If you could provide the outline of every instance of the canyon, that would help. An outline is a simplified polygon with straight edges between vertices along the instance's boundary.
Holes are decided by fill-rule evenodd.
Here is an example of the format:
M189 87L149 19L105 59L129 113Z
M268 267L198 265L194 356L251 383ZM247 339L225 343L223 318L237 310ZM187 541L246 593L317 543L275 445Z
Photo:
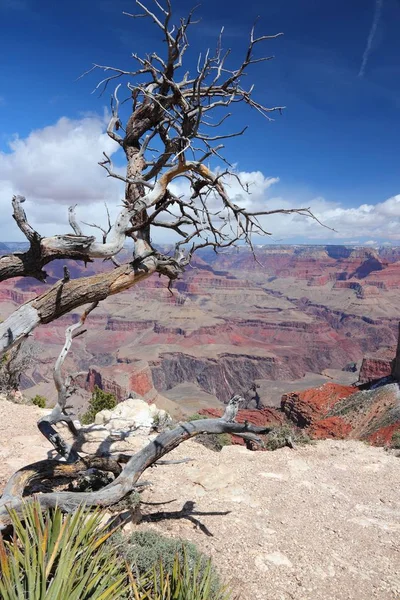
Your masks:
M234 393L244 393L256 382L263 406L280 407L282 395L320 386L327 382L346 386L355 382L362 363L360 381L368 381L391 373L391 362L395 355L398 330L398 291L400 287L400 248L392 247L379 249L344 246L299 246L268 245L255 247L256 260L250 249L241 247L218 254L207 250L196 256L181 279L169 291L167 279L153 276L130 290L104 301L88 318L86 334L76 339L65 364L67 371L85 372L78 380L79 388L73 400L78 413L84 409L94 384L113 392L120 401L132 393L158 405L178 417L188 415L205 408L218 409ZM52 378L54 361L63 344L66 326L78 320L79 313L71 313L35 331L33 338L37 351L37 362L20 378L24 394L30 397L39 392L53 402L55 393ZM54 262L47 266L48 276L46 285L28 278L10 280L0 283L0 318L4 318L20 304L28 300L62 277L63 262ZM68 261L71 277L90 275L113 267L110 262L94 262L87 265ZM126 248L120 260L126 260L130 251Z

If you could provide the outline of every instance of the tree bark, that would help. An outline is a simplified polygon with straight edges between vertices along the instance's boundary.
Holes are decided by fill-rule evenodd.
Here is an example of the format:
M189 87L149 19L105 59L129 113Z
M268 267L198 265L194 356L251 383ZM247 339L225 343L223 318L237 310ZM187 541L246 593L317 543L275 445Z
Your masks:
M0 324L0 356L19 342L36 328L40 324L50 323L61 316L82 305L103 300L111 295L117 294L131 287L140 281L147 278L157 270L157 258L153 255L120 266L109 273L104 273L65 282L60 281L42 295L26 303L20 307L8 318Z

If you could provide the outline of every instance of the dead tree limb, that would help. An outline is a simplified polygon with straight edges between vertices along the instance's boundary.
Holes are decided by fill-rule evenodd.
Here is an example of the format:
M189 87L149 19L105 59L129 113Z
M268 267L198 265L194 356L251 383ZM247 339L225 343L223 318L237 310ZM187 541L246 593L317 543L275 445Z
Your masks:
M134 242L133 260L107 272L80 279L71 279L66 270L64 278L35 298L22 305L0 325L0 357L9 349L18 344L39 325L48 323L81 306L97 302L127 289L157 272L173 281L181 275L197 250L210 247L216 252L242 244L247 245L255 255L252 236L270 236L270 217L277 214L302 216L320 222L308 207L270 210L262 203L251 206L247 195L249 191L223 154L224 144L248 131L245 125L232 131L226 129L233 108L240 104L255 110L268 121L285 107L262 104L254 95L254 85L244 86L250 67L272 59L271 53L257 54L265 43L271 44L281 33L257 36L253 26L241 64L231 65L230 49L224 49L223 28L214 49L198 56L197 67L191 72L183 69L190 28L195 24L193 10L184 18L174 21L170 0L164 6L156 0L154 11L140 0L135 0L141 12L131 18L143 17L152 21L165 43L165 54L133 55L134 69L126 70L112 66L95 64L90 72L104 70L105 76L94 88L101 92L118 83L111 97L111 114L106 133L125 152L126 168L124 175L116 172L108 155L101 163L107 175L126 183L122 206L114 223L99 242L94 237L83 234L72 209L69 220L73 233L59 236L43 237L30 226L22 206L25 199L19 196L13 198L14 219L29 242L29 249L24 253L9 254L0 258L0 281L17 276L32 276L44 282L46 275L42 267L57 258L87 261L114 257L122 248L127 237ZM201 433L230 433L252 439L271 430L228 421L206 420L180 424L175 430L163 433L129 460L125 468L113 482L97 492L56 492L39 494L38 498L43 508L59 505L65 511L73 510L80 504L107 506L117 502L132 490L145 470L182 442ZM58 402L54 415L41 424L59 451L70 460L80 461L49 428L56 420L65 420L65 382L58 378L58 369L62 363L62 354L56 367L55 383L58 391ZM17 493L11 484L0 504L0 527L9 523L7 507L21 509L21 484ZM152 243L154 231L175 231L177 242L174 250L161 253ZM173 192L171 186L180 177L188 188L179 197ZM232 179L239 183L241 192L233 198L229 195L229 183ZM130 102L130 114L124 124L119 110ZM73 333L70 329L63 352L67 352ZM15 481L23 482L23 477L16 474ZM74 464L58 468L74 469ZM25 472L35 473L34 466Z
M63 439L61 435L55 430L53 426L60 422L66 423L73 435L77 434L72 415L66 413L66 402L73 392L71 376L63 377L62 372L62 367L72 343L72 339L83 332L81 328L84 324L89 314L98 306L98 302L94 302L84 311L77 323L67 327L65 343L55 363L53 374L55 385L57 392L57 402L55 406L49 414L40 418L38 422L38 427L40 431L50 442L61 456L69 463L79 461L79 456L75 449Z
M161 433L158 437L137 453L129 460L124 469L113 482L97 492L55 492L39 494L36 498L43 509L59 506L62 510L69 512L75 510L82 502L87 506L109 506L116 503L133 490L144 471L183 442L202 433L211 434L217 434L228 433L237 435L243 433L266 434L271 431L272 427L258 427L245 423L227 422L221 419L205 419L180 424L175 429ZM29 502L29 498L22 499L23 487L27 481L31 481L44 470L46 473L53 468L57 473L62 474L64 467L54 461L42 461L39 467L31 465L16 473L10 481L6 488L6 492L0 500L0 530L7 526L10 522L8 510L11 508L20 513L24 500ZM76 472L76 465L65 465L66 472Z
M142 260L134 261L121 266L108 273L99 274L84 278L71 280L65 283L62 281L58 282L42 295L26 303L19 308L7 319L0 323L0 356L9 349L18 343L34 330L38 325L50 322L74 309L89 303L101 301L110 296L128 289L140 281L147 278L156 271L157 261L152 254Z

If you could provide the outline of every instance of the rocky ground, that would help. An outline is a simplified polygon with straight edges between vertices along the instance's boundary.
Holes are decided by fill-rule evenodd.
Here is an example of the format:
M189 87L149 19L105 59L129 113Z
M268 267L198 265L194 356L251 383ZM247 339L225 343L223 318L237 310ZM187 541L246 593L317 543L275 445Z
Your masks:
M226 447L219 453L215 453L194 442L187 442L170 454L170 458L191 457L192 461L185 464L164 466L152 469L145 476L152 481L152 487L144 493L142 509L144 517L139 527L155 529L168 535L193 540L204 551L212 556L224 578L234 587L241 600L369 600L395 600L400 597L400 575L398 571L400 556L400 501L398 491L400 460L383 449L369 446L361 442L329 440L291 450L287 448L273 452L250 452L241 447ZM41 411L33 406L16 405L0 400L1 443L0 448L0 488L15 469L27 463L44 458L52 448L38 433L35 422Z

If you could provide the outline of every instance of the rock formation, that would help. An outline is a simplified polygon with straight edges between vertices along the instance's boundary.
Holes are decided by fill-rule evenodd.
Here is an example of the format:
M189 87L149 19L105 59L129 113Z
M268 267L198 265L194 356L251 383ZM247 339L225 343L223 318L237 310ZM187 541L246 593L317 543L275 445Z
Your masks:
M284 413L293 423L302 428L314 426L319 421L327 417L336 404L345 398L355 393L355 388L350 386L344 386L328 383L316 389L308 389L301 392L294 392L282 395L281 404L281 408Z
M86 454L99 454L113 452L128 452L137 451L151 441L158 427L166 427L171 421L170 416L163 410L157 408L155 404L150 404L140 399L127 399L118 404L114 409L100 411L96 415L94 424L80 427L78 431L79 434L75 442L75 449Z
M295 425L307 429L313 438L321 439L330 438L348 438L366 440L377 445L385 445L390 444L393 434L400 430L400 335L396 355L394 349L383 348L372 356L366 357L363 361L357 386L348 387L328 384L319 387L283 395L280 408Z
M179 387L189 382L196 394L208 394L213 407L226 400L234 393L243 393L256 381L263 386L261 402L279 404L280 395L270 390L269 381L298 381L307 373L323 373L325 369L335 369L330 374L338 384L350 381L340 370L385 346L396 346L398 318L397 289L400 281L400 253L398 249L372 249L337 246L266 246L255 249L260 263L244 248L218 255L207 251L193 261L193 266L176 285L171 296L162 279L151 277L141 285L112 300L105 301L89 318L87 334L75 342L69 358L71 370L84 371L89 375L80 379L81 391L77 408L83 409L95 382L121 400L131 392L172 412L195 412L182 400L177 401ZM43 343L44 351L34 373L25 373L22 383L26 395L41 394L51 399L53 392L51 370L67 325L77 320L78 314L69 314L35 331L34 338ZM28 300L44 288L36 281L25 279L0 283L0 318L4 318L18 303ZM362 377L368 379L389 369L382 356L379 363L364 363ZM49 283L62 276L62 262L49 265ZM100 269L111 269L111 264L87 264L85 274L91 274ZM73 278L83 271L84 266L71 262L67 265Z

